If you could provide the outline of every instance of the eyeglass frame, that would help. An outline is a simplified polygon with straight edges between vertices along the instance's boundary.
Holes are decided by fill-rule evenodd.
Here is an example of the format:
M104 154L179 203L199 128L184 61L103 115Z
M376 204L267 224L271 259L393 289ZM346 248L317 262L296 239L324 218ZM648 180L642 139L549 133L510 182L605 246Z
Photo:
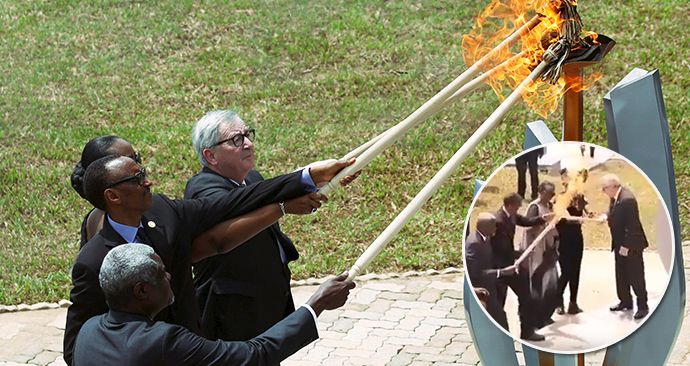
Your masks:
M237 147L241 147L244 142L245 138L250 141L254 141L255 135L255 128L249 128L243 133L238 133L227 139L222 140L218 142L211 146L212 147L218 146L228 142L232 142L232 146ZM241 140L235 140L241 136Z
M138 152L134 152L136 153L132 156L127 156L130 158L136 162L136 163L140 165L142 164L142 160L140 154Z
M146 168L142 167L141 168L141 169L135 174L117 181L107 186L106 189L109 189L126 182L132 181L136 179L138 185L143 187L147 179L147 177Z

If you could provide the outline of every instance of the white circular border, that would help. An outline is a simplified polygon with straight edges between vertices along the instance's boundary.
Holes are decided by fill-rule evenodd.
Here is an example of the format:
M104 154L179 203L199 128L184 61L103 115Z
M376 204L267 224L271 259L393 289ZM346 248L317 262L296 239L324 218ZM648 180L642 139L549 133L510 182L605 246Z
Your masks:
M604 149L624 161L633 168L646 179L647 183L652 187L665 212L671 235L671 249L670 268L660 301L662 301L667 291L675 267L676 243L675 232L671 218L670 213L663 197L654 183L639 167L623 155L606 147L591 143L576 141L559 141L540 145L524 150L508 159L492 172L479 190L474 196L471 204L466 216L463 228L462 243L462 247L463 253L462 258L465 271L465 279L469 284L473 288L469 275L466 270L465 246L466 238L465 233L468 233L470 217L478 198L491 180L498 172L506 167L511 160L528 152L539 148L553 146L557 144L575 144ZM658 305L638 324L636 328L629 333L610 343L588 349L580 350L564 350L548 349L527 341L515 336L498 324L488 312L481 304L476 293L471 290L473 299L482 310L487 317L498 329L515 341L532 348L541 351L554 354L573 355L594 352L607 348L620 342L641 328L654 313L660 305Z

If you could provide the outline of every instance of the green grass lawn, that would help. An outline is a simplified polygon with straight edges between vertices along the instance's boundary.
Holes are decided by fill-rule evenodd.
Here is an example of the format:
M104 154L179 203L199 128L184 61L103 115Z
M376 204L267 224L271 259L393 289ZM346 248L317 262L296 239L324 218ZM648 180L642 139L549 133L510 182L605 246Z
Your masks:
M156 182L155 191L180 198L187 178L200 169L189 142L192 124L208 110L234 107L257 132L258 169L270 177L319 159L340 156L405 117L464 70L459 42L487 1L236 1L232 2L46 1L29 2L10 0L0 6L0 268L0 303L51 301L66 297L70 286L69 270L78 250L79 225L89 206L71 189L68 178L85 142L98 135L117 134L132 142L141 153ZM411 133L372 163L354 185L333 195L329 204L316 215L284 219L284 230L293 237L303 257L292 266L295 279L330 274L347 269L497 105L497 98L488 91L468 96ZM606 145L602 95L634 67L660 68L671 130L682 221L688 222L690 186L688 105L690 84L687 38L689 4L684 0L628 1L581 1L578 7L587 28L613 37L618 43L602 65L603 79L585 94L585 140ZM463 219L471 201L474 177L483 178L521 147L524 124L539 117L520 105L515 107L437 194L384 251L369 270L380 272L460 266ZM546 121L555 132L560 128L561 112L556 112Z

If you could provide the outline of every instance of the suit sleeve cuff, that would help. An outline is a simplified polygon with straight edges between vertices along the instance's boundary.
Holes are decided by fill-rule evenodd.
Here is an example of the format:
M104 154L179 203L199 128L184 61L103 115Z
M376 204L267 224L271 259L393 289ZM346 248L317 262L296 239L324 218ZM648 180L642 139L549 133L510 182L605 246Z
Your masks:
M307 167L302 169L301 182L305 187L307 191L312 192L316 192L317 188L311 176L310 177L309 167Z
M306 304L303 304L299 307L303 307L307 309L311 314L314 320L314 323L316 327L318 324L318 320L317 316L315 312L310 305Z

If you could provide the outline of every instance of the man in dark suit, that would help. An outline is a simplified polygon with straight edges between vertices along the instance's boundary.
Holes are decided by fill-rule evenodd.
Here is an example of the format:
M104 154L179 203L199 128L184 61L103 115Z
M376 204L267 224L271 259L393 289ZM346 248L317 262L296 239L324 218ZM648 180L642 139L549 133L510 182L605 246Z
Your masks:
M334 309L344 304L354 283L347 280L346 273L322 284L315 294L301 307L266 332L248 341L238 342L213 341L199 336L181 326L153 320L157 314L176 300L169 281L171 277L160 258L151 247L141 244L130 244L114 248L104 257L99 276L100 287L110 308L108 313L89 319L81 329L77 338L74 355L74 366L145 365L149 366L204 365L275 365L319 337L316 326L317 317L323 310Z
M544 147L534 149L522 154L515 159L517 174L517 193L523 198L525 198L526 186L526 172L529 168L530 179L531 195L531 199L536 199L538 195L539 178L538 177L538 160L544 153Z
M83 323L93 316L107 312L108 308L97 278L102 261L109 250L123 243L140 242L151 245L172 273L172 288L180 299L158 315L158 319L181 325L200 335L198 308L195 300L191 268L192 262L230 249L209 241L203 242L192 241L198 236L220 222L274 202L303 195L308 189L302 182L303 172L299 171L233 191L198 200L172 200L162 195L152 195L150 189L153 183L146 178L145 170L129 157L108 156L93 162L86 171L84 179L86 196L93 205L107 213L103 229L84 246L77 257L72 273L73 288L70 294L72 304L68 310L64 340L64 356L66 363L71 364L74 341ZM307 172L315 181L330 180L344 165L333 164L329 167L318 167Z
M466 269L473 287L486 289L488 296L484 298L486 302L486 309L495 321L505 329L508 330L508 325L506 314L498 300L496 288L496 282L503 276L509 276L515 274L515 266L511 265L503 268L495 268L494 263L492 249L490 242L496 231L496 224L495 217L489 213L483 212L478 215L476 226L476 230L468 236L465 242L465 253Z
M512 193L505 196L503 200L503 205L494 215L496 219L496 233L491 241L494 259L494 265L499 268L513 265L519 254L514 248L514 240L516 225L527 227L543 224L546 218L542 217L528 218L518 213L522 203L522 197L516 193ZM497 284L497 295L500 306L504 307L509 286L517 296L519 304L518 312L520 317L521 329L521 338L533 341L539 341L544 340L544 336L535 332L537 315L534 311L535 307L528 292L529 286L527 272L503 277Z
M648 244L639 216L639 208L635 197L631 191L621 186L620 182L617 176L613 174L607 174L602 179L602 190L610 199L609 211L606 216L612 239L611 249L614 253L615 259L616 286L619 303L611 307L610 311L618 311L631 310L633 306L630 288L634 291L637 298L637 311L634 315L634 319L641 319L648 315L649 311L648 305L644 271L643 252Z
M291 273L287 263L298 258L298 253L290 238L281 232L277 218L270 225L236 249L225 254L194 263L194 280L201 312L202 324L205 336L227 340L247 340L261 333L295 310L290 287ZM234 111L220 110L208 113L195 124L192 135L193 146L204 168L188 181L185 191L185 198L207 197L222 192L231 192L245 185L261 182L264 178L254 169L254 130L248 128ZM279 202L284 214L305 214L313 212L296 210L287 202Z

